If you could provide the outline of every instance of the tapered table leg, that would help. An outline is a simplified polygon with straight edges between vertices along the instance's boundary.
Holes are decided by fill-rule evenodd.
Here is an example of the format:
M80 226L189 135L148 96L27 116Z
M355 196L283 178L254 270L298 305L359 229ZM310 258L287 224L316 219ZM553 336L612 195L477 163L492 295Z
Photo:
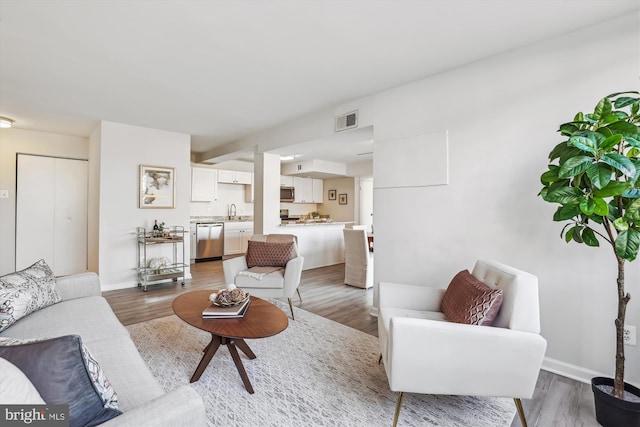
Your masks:
M227 346L238 371L247 390L250 394L254 394L254 391L247 374L245 370L239 355L234 340L228 339ZM246 343L243 344L248 348Z
M235 342L235 346L239 349L250 359L254 359L257 357L243 339L236 339Z
M210 343L205 349L203 356L190 380L191 384L192 383L198 380L208 365L214 355L217 351L219 347L222 343L222 337L212 334L212 338Z

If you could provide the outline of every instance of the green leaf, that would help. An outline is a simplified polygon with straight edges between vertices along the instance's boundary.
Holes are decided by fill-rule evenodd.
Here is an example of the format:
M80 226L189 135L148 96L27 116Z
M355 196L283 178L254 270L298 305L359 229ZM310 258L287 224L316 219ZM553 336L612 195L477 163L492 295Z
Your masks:
M621 232L617 237L615 241L615 245L616 253L622 258L629 261L633 261L637 256L640 243L640 233L635 229L631 228Z
M595 202L593 199L587 198L583 198L580 202L580 209L584 214L588 216L593 214L595 210Z
M632 105L631 110L632 114L634 115L638 114L638 113L640 109L640 103L636 103Z
M622 194L622 196L627 198L636 199L640 198L640 189L626 189Z
M604 188L600 189L595 189L593 192L593 196L601 198L605 198L620 195L626 190L630 187L630 184L626 182L610 181Z
M593 162L593 158L589 156L576 156L578 157L573 157L567 160L561 167L558 174L559 178L564 178L573 177L581 173L586 171Z
M607 116L611 113L612 109L612 105L610 100L606 98L604 98L600 100L595 108L594 113L594 117L598 120L603 117Z
M541 183L545 185L548 184L555 182L559 180L558 173L559 167L554 165L549 165L549 170L548 170L541 175Z
M577 188L573 187L562 187L557 189L553 189L549 188L547 195L546 201L553 203L559 203L563 204L572 203L578 204L578 201L583 194L581 190Z
M630 145L636 149L640 149L640 138L636 136L635 136L628 135L624 136L625 143L626 142ZM635 154L635 151L634 154L627 154L628 157L635 157L639 154Z
M613 224L616 229L616 230L621 231L627 230L629 227L629 225L627 221L623 218L617 218L614 222L613 220Z
M583 243L583 240L581 235L581 231L583 227L578 225L574 227L573 236L573 240L578 243Z
M575 231L575 227L573 227L568 230L567 231L564 236L565 241L568 243L573 239L573 234Z
M601 156L601 160L606 163L613 167L625 175L631 177L636 173L636 168L632 161L626 157L620 154L614 153L608 153Z
M609 214L609 209L608 205L604 199L597 197L593 197L592 199L594 202L595 206L593 214L605 217Z
M561 125L560 124L559 131L562 135L569 136L573 134L575 132L579 130L578 126L572 123L566 123Z
M560 206L555 213L553 217L553 221L564 221L579 216L581 213L579 203L572 203L562 206Z
M626 209L623 218L630 222L640 222L640 199L635 199Z
M636 124L630 123L626 121L617 121L619 122L612 123L606 126L605 128L610 130L613 134L621 134L626 137L628 135L632 137L640 134L640 130Z
M591 228L586 227L583 231L582 234L582 239L586 245L593 247L597 247L599 246L599 242L595 234Z
M588 137L580 136L572 136L569 140L568 144L581 150L591 153L595 155L596 149L596 143Z
M599 148L603 151L608 151L610 150L622 141L623 136L619 134L618 134L607 137L600 145Z
M578 112L574 117L574 122L583 122L584 120L584 116L582 112Z
M562 153L568 149L567 140L556 145L552 150L549 155L549 160L552 161L555 159L560 157Z
M594 186L599 189L603 188L610 182L613 171L611 167L606 164L600 163L595 163L590 165L586 171L587 175Z
M615 108L622 108L632 104L635 102L636 103L638 102L638 98L630 97L619 97L614 101Z

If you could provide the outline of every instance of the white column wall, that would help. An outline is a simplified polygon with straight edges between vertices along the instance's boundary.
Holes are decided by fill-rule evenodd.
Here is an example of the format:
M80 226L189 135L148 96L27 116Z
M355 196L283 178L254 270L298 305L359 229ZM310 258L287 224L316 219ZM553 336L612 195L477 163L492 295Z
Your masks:
M136 227L152 228L155 219L169 226L181 225L189 232L190 206L190 135L111 122L102 121L99 140L100 151L99 262L99 268L103 290L137 286L136 268L136 240L134 234ZM139 164L171 167L175 167L176 195L176 209L140 209L138 206ZM187 265L189 260L190 235L186 232L184 241ZM169 252L156 256L169 256ZM169 251L171 245L163 245ZM187 277L191 276L187 267Z

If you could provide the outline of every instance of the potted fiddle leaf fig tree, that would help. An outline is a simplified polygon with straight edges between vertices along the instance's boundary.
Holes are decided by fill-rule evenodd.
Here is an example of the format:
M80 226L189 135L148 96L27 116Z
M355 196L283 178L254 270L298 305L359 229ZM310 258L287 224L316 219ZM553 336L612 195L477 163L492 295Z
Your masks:
M592 379L597 421L604 426L640 425L640 390L624 382L625 357L624 352L624 329L626 309L631 296L625 290L625 264L637 259L640 243L640 108L638 91L610 94L598 102L593 112L587 114L579 113L569 122L560 125L559 133L566 139L554 147L549 156L550 164L541 177L543 188L539 194L545 201L559 205L553 217L553 221L568 222L562 229L561 236L568 242L572 241L594 247L609 245L613 251L603 253L603 257L609 257L617 263L616 289L618 298L617 316L615 320L616 340L614 379L598 377Z

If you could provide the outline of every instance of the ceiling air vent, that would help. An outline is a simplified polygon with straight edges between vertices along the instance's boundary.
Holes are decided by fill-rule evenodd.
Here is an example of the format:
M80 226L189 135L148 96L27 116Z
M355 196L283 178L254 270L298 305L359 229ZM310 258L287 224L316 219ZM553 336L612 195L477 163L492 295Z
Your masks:
M336 132L345 130L357 127L358 115L358 110L351 112L341 116L336 117L335 126L335 130Z

